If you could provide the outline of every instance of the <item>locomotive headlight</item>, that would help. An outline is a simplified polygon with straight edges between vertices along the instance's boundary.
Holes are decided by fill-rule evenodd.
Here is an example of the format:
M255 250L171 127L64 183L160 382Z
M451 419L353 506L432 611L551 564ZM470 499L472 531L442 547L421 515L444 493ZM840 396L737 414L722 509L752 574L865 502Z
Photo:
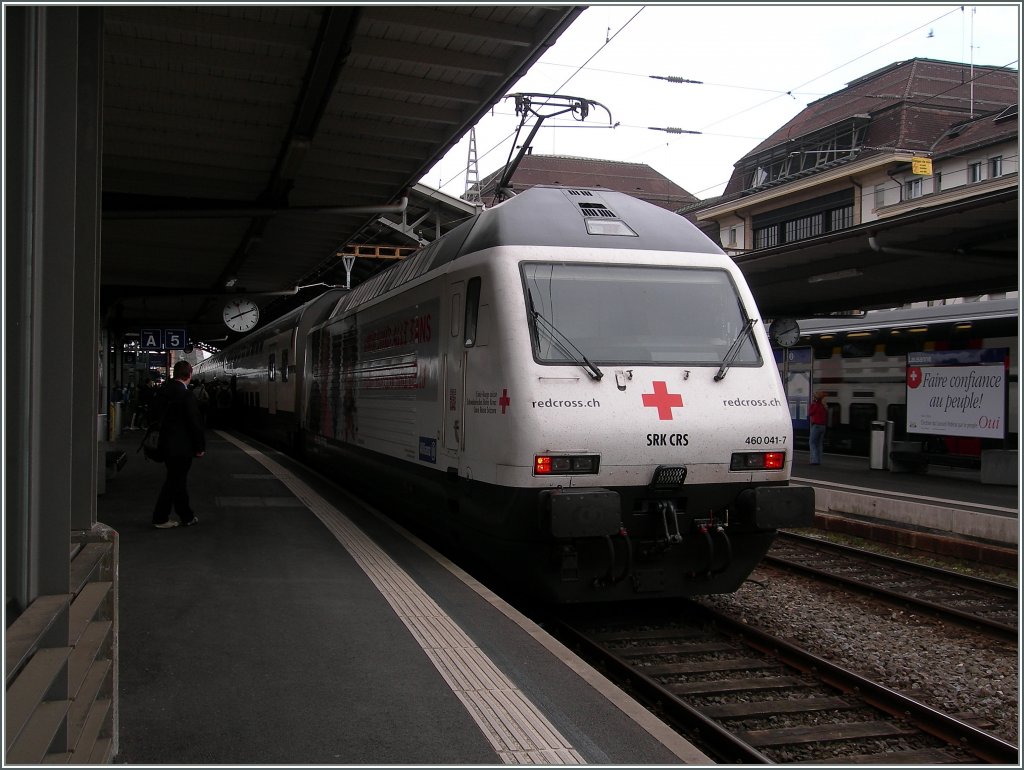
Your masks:
M731 458L730 471L760 470L782 470L785 465L785 452L753 452L751 453L734 453Z
M594 474L598 473L600 459L598 455L536 455L534 462L534 475L567 475Z
M596 473L597 459L595 456L580 456L572 458L572 468L573 472L582 473Z

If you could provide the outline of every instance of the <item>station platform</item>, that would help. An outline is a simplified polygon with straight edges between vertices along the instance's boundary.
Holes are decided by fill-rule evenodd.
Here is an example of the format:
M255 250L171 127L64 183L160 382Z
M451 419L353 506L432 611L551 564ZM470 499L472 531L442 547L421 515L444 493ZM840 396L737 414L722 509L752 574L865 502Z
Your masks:
M994 567L1015 569L1017 565L1020 529L1020 485L982 484L980 472L937 465L928 467L927 472L898 472L870 468L869 458L825 453L821 465L809 465L807 451L795 452L792 482L815 488L817 527L963 559Z
M709 759L548 635L428 547L286 457L225 432L209 431L206 456L195 461L188 480L198 526L157 529L151 525L151 510L165 471L136 452L142 432L124 434L107 449L126 452L127 460L107 481L99 500L99 520L119 533L118 725L119 747L115 762L128 764L289 765L711 764Z

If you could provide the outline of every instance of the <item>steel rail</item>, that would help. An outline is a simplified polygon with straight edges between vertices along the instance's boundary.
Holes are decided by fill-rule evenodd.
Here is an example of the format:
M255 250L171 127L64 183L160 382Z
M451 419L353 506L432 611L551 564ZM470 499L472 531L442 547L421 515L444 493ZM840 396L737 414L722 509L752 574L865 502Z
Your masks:
M867 703L892 716L912 722L921 730L963 749L990 763L1018 765L1018 747L989 733L930 707L896 691L875 682L748 624L700 605L697 605L707 618L742 636L745 643L787 664L807 673L811 673L844 692L854 692Z
M1018 641L1019 628L983 616L915 596L911 592L893 589L804 564L786 557L768 553L762 563L805 574L820 580L847 587L897 603L921 608L941 617L974 628L978 628L995 637L1010 641ZM890 564L900 569L935 580L952 582L978 592L991 591L1001 594L1001 598L1017 598L1017 590L1008 584L961 575L953 572L826 541L789 533L779 533L782 538L867 562L875 566Z
M653 678L643 673L622 658L613 654L581 631L561 620L548 618L544 623L558 630L556 635L582 648L584 659L599 660L605 669L614 669L612 676L613 681L626 682L649 704L656 704L658 715L684 736L691 732L698 736L704 749L713 753L723 762L733 764L774 764L772 760L704 714L687 704Z

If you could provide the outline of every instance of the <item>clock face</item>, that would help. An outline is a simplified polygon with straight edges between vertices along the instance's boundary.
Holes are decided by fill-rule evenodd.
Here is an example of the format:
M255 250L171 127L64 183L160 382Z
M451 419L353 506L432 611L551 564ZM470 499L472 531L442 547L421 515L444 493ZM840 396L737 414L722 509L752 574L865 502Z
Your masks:
M253 301L245 299L229 300L223 311L223 319L226 325L234 331L243 332L250 331L259 321L259 308Z
M770 328L770 336L775 343L783 347L789 347L795 344L799 340L800 334L799 326L796 320L787 318L783 318L774 320Z

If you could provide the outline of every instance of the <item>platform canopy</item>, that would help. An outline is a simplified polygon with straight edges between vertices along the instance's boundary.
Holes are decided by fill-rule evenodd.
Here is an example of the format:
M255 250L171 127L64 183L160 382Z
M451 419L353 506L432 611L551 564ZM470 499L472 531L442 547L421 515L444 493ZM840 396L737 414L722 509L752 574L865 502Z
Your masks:
M348 244L382 242L410 246L454 226L471 211L462 203L415 184L502 97L584 9L578 6L490 5L398 6L313 6L283 5L104 6L102 53L102 309L113 332L171 325L187 328L191 339L227 344L221 309L232 293L242 292L271 314L319 290L295 287L346 280L340 254ZM353 268L355 281L381 268L378 262L359 258Z

